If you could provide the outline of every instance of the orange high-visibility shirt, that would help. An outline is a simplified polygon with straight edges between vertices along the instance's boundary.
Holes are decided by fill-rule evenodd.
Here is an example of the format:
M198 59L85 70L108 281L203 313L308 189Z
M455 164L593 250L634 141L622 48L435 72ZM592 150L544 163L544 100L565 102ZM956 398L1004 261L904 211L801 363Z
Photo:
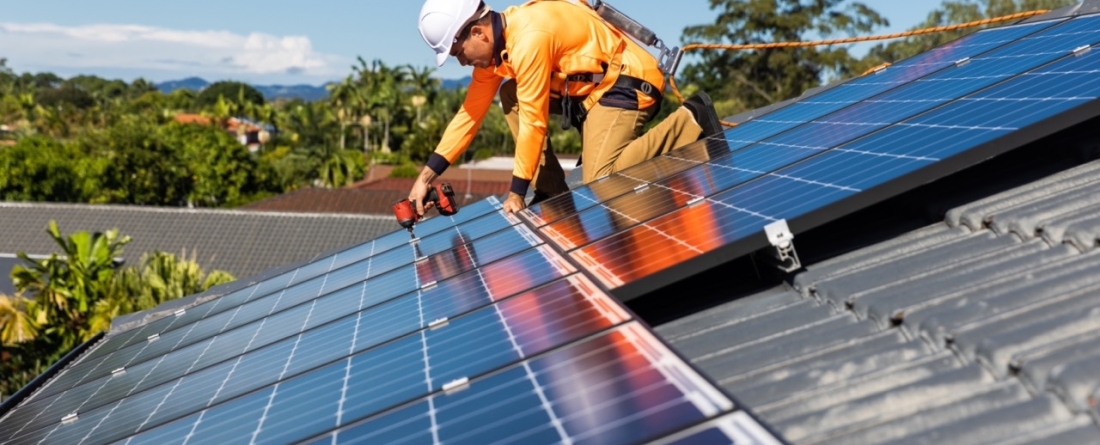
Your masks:
M611 80L600 84L569 82L569 91L563 91L566 77L573 74L602 73L621 51L621 74L642 79L663 90L664 79L655 57L619 31L604 23L590 7L566 1L535 0L520 6L509 7L503 11L504 39L499 65L488 69L475 68L464 103L447 128L429 164L438 174L461 156L471 143L496 95L503 80L509 78L516 79L519 108L519 132L516 142L512 192L524 194L537 169L544 140L547 136L551 95L589 96L596 100L615 85ZM655 99L637 91L639 110L655 104Z

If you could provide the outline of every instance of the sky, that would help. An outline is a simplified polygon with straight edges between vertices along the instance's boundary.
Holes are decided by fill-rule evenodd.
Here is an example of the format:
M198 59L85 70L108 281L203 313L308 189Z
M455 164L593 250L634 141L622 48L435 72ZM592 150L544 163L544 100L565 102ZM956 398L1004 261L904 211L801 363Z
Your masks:
M420 37L415 25L422 0L326 0L315 2L280 0L192 0L181 2L154 0L37 0L0 3L0 58L6 58L8 66L18 73L49 71L67 78L81 73L131 81L139 77L160 82L198 76L210 81L237 80L261 85L322 84L347 77L358 56L368 61L378 59L389 65L434 66L433 54ZM716 13L709 9L709 0L614 0L610 3L656 32L666 42L678 44L685 26L713 23ZM902 31L919 23L941 2L937 0L862 0L892 23L877 33ZM453 59L436 71L437 78L462 78L470 73ZM485 0L497 11L524 0ZM871 45L863 45L852 50L859 53Z

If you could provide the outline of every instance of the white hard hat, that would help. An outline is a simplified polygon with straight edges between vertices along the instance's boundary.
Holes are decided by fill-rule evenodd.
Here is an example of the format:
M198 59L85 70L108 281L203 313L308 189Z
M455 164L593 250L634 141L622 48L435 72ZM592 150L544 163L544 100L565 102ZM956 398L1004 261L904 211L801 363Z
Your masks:
M421 35L425 41L436 53L436 61L439 66L443 66L448 57L457 34L473 19L478 11L481 0L426 0L421 10L418 25Z

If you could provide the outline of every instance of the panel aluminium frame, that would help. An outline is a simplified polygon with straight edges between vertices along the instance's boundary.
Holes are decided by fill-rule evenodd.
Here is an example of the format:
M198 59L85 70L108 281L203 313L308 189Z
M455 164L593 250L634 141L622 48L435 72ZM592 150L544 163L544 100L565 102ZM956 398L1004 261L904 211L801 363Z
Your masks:
M797 216L787 222L794 233L801 233L919 186L972 166L992 157L1005 153L1081 123L1100 115L1100 103L1094 99L1071 109L1030 124L1016 131L985 142L941 161L885 182L872 188ZM761 230L657 272L619 285L616 276L594 260L585 261L584 255L579 255L579 262L596 275L613 294L626 301L679 281L684 278L718 266L731 260L768 246L769 242ZM1016 76L982 91L986 91L1020 78ZM1032 71L1037 71L1066 59L1065 57ZM1078 57L1077 52L1066 57ZM872 137L878 133L873 133L863 138ZM943 106L949 106L956 102L951 102ZM934 112L942 107L929 111Z

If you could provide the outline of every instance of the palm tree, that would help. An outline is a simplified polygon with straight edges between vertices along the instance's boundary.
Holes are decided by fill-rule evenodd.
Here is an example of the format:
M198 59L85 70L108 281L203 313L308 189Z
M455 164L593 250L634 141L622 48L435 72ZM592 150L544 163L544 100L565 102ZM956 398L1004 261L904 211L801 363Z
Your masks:
M20 252L19 257L33 266L16 266L11 274L17 291L34 298L35 319L38 324L48 326L45 331L54 338L59 349L66 350L92 337L96 332L89 327L89 310L108 295L116 264L116 258L121 255L123 246L132 240L127 236L121 236L117 229L94 233L78 232L63 238L55 221L50 221L47 232L62 251L61 255L55 253L44 259L35 260Z
M330 84L326 87L329 91L329 100L335 110L340 128L339 148L342 150L346 148L346 133L347 127L358 120L355 115L354 109L359 99L359 87L350 74L342 82Z
M14 296L0 295L0 346L11 346L29 342L38 337L38 327L30 314L34 312L34 302L18 295Z

